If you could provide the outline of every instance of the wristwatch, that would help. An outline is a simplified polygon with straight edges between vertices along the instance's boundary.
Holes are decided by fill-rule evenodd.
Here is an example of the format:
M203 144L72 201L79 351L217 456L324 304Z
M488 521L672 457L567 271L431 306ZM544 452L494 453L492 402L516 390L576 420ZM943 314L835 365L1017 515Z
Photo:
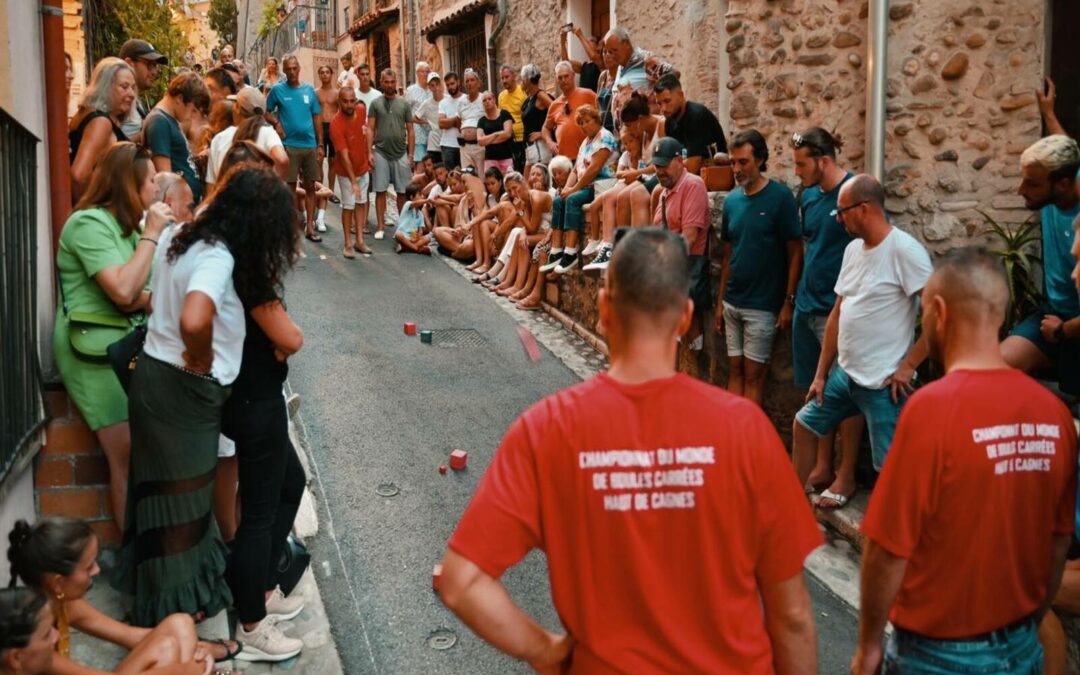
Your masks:
M793 293L788 295L787 296L786 300L793 306L795 305L796 297L797 296Z

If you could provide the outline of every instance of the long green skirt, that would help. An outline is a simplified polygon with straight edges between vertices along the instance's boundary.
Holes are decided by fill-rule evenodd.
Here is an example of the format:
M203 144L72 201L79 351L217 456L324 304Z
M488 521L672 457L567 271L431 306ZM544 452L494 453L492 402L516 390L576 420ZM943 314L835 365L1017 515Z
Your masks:
M133 624L152 627L170 614L204 612L209 618L233 603L225 577L227 551L213 515L213 495L222 410L230 390L211 380L184 372L143 354L133 375L129 399L129 417L132 441L125 533L117 586L134 596Z

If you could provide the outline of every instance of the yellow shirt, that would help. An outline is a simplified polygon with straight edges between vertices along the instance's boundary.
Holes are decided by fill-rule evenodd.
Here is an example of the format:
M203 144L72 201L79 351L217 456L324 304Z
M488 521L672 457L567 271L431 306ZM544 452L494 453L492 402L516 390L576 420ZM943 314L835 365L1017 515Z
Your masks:
M522 108L527 96L520 86L516 86L513 91L502 90L498 96L498 106L509 113L513 120L513 140L519 142L524 139L524 129L521 116Z

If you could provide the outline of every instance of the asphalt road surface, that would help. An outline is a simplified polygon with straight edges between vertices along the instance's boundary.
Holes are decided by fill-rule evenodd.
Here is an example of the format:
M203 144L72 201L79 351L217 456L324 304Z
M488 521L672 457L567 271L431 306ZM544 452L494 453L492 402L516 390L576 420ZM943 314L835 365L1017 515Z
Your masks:
M368 673L525 673L530 669L496 652L468 631L441 603L431 588L432 566L441 560L446 543L508 425L523 409L545 395L578 382L578 378L546 349L538 363L527 359L512 317L438 258L393 254L392 240L366 239L376 255L349 261L342 257L338 210L332 206L326 217L331 229L321 245L304 241L305 254L287 284L286 304L306 335L303 351L291 360L290 386L302 395L304 432L313 457L321 533L310 543L315 570L344 668L349 675ZM821 645L821 673L843 673L854 647L856 622L849 609L816 582L810 581ZM535 552L503 578L515 601L547 627L558 631L559 623L551 603L544 556ZM426 345L402 334L404 321L415 321L420 328L457 329L456 347ZM468 470L440 475L438 469L455 447L469 451Z

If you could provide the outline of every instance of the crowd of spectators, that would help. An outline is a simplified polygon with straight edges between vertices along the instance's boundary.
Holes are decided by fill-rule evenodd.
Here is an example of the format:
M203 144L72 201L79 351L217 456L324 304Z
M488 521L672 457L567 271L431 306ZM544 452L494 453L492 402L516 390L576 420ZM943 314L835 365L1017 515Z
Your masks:
M920 241L888 222L881 183L841 168L842 140L821 126L804 129L789 140L800 193L768 173L770 149L762 132L744 128L729 138L707 106L686 99L677 66L636 45L622 27L592 38L568 24L549 90L536 64L500 67L498 92L486 91L477 71L437 73L421 61L407 89L392 68L376 73L344 56L340 74L322 65L317 89L303 80L297 57L269 58L255 87L230 55L203 75L180 68L152 108L140 96L168 63L150 44L135 39L97 66L69 129L74 210L61 235L57 260L61 293L54 339L55 359L73 401L94 431L109 461L112 507L125 536L121 578L134 599L131 628L89 628L105 621L82 601L79 589L96 573L93 538L69 522L19 527L12 536L30 557L16 561L21 580L50 599L44 607L33 593L0 597L31 633L39 617L112 635L136 657L169 641L174 661L194 664L225 657L278 661L297 655L304 643L281 632L275 619L299 613L303 600L280 592L272 568L290 529L304 484L281 392L289 359L304 339L284 308L283 277L298 256L300 235L320 244L327 201L341 204L344 258L368 257L368 203L374 196L374 239L392 238L396 253L442 254L464 263L476 283L527 311L542 308L545 283L576 272L605 276L605 292L642 284L624 269L618 283L606 278L629 231L656 229L667 238L641 235L623 257L641 266L645 242L686 259L687 306L670 303L665 333L690 350L702 350L706 329L724 334L730 391L761 407L776 337L791 330L795 385L808 391L794 422L792 455L797 483L818 509L843 509L855 494L855 463L866 427L874 467L893 501L917 473L911 460L886 462L893 448L917 445L905 409L922 363L937 350L963 351L941 326L983 334L1004 307L985 256L957 256L936 274ZM1068 341L1080 335L1080 282L1074 246L1080 152L1053 117L1053 93L1041 93L1040 100L1051 133L1022 154L1020 195L1042 215L1046 306L1017 326L995 353L1002 363L1023 371L1052 370L1065 392L1080 393L1080 368ZM921 589L895 561L938 564L917 546L926 535L917 522L898 522L875 493L867 528L870 572L895 582L878 602L908 608L907 640L957 637L912 603ZM104 357L102 340L127 334L145 336L132 380L123 387ZM198 620L235 605L238 641L198 644L184 615ZM711 166L730 169L735 187L725 197L717 233L703 172ZM1075 494L1075 474L1054 462L1053 504L1040 511L1063 537L1062 493ZM872 673L884 620L869 607L858 657ZM1043 572L1051 605L1061 569L1048 537L1045 551L1025 561ZM972 319L955 290L970 277L984 280L977 293L991 318ZM1026 639L1037 620L1030 596L989 617L1023 619ZM1064 607L1080 606L1080 572L1070 566L1061 587ZM55 564L31 545L36 537L61 541L66 557ZM1051 612L1042 626L1047 653L1057 660L1060 629ZM570 34L582 43L587 60L567 59ZM902 503L910 520L934 495ZM605 329L631 331L614 315L601 314ZM481 545L459 534L460 553L467 558ZM711 248L719 245L720 275L714 292ZM1075 466L1075 439L1069 419L1064 445ZM1058 409L1045 403L1041 425L1057 424ZM970 619L971 635L984 633L985 619Z

